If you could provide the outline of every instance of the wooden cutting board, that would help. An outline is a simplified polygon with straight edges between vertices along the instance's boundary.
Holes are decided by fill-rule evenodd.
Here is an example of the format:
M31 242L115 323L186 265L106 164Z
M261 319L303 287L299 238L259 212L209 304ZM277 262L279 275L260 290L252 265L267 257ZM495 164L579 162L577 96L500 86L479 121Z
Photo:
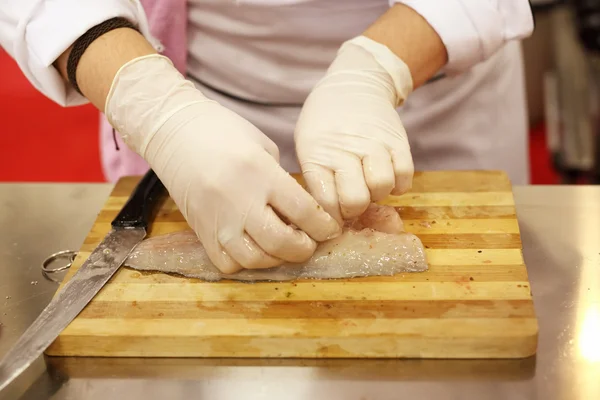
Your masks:
M429 270L423 273L408 273L390 277L375 277L337 280L250 284L225 281L211 283L158 273L142 273L123 267L47 350L47 355L66 356L204 357L262 357L359 358L372 357L395 358L522 358L536 353L538 328L525 265L510 181L504 173L492 171L417 172L412 191L400 197L391 197L382 202L398 207L407 229L420 237L427 250ZM128 177L119 181L99 215L65 281L70 278L110 229L110 224L140 178ZM149 232L149 236L187 229L187 224L170 198L163 205Z

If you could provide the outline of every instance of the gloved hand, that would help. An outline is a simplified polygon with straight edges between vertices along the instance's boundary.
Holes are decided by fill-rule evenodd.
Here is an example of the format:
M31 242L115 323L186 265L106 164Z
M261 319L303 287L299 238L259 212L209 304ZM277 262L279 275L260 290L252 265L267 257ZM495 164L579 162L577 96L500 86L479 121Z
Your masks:
M341 227L278 163L278 147L253 125L235 113L207 98L179 73L167 58L157 54L135 59L124 65L117 73L106 101L106 114L113 127L121 133L126 144L144 158L162 181L192 229L196 232L213 263L224 273L232 273L244 268L264 268L280 265L283 261L300 262L310 258L316 247L315 241L322 241L339 233ZM295 229L283 222L279 215L283 216L300 229Z
M364 36L360 36L343 44L325 76L313 89L305 102L295 129L295 139L297 155L305 180L310 191L320 204L339 221L357 216L363 213L371 202L380 200L390 194L402 194L411 188L414 168L407 136L396 109L406 98L412 90L412 77L407 65L386 47Z

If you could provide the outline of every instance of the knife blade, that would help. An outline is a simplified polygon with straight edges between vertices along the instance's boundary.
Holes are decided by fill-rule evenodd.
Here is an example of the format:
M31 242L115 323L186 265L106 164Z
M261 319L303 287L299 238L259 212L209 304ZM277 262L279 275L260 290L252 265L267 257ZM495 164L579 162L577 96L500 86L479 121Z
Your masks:
M93 298L120 267L134 248L145 238L152 212L165 190L163 185L153 170L149 170L138 184L127 202L111 224L111 230L94 250L80 268L56 295L0 362L0 392L40 356Z

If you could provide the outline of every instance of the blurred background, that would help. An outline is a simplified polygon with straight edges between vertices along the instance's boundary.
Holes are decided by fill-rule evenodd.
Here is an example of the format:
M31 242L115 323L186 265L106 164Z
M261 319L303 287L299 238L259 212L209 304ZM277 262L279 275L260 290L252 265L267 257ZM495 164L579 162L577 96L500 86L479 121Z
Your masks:
M536 26L534 34L523 42L525 61L530 129L531 184L600 184L600 91L600 0L531 0ZM37 92L22 74L13 60L0 48L0 113L3 124L0 140L0 181L104 182L100 164L98 131L99 113L90 105L72 108L61 108Z

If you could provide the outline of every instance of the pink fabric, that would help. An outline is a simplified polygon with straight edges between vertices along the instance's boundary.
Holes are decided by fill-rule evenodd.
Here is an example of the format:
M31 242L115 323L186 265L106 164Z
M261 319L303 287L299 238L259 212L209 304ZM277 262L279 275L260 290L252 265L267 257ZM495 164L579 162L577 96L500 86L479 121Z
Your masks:
M162 54L170 58L181 73L185 74L187 58L187 0L141 0L148 19L151 33L164 47ZM138 155L127 147L122 141L119 134L115 135L120 150L116 149L112 133L112 128L105 116L100 114L100 144L102 165L105 177L109 182L114 182L123 176L144 174L149 168L148 164Z

